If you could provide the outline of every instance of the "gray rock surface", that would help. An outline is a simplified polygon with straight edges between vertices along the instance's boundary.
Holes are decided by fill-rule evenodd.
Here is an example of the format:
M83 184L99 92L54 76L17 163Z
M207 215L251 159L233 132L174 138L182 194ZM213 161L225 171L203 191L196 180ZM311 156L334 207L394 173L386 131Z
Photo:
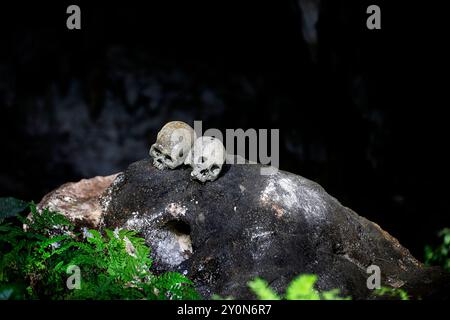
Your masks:
M156 268L161 271L172 270L182 272L192 279L201 293L206 297L216 294L241 298L255 298L247 289L247 282L257 276L265 278L276 291L283 292L287 284L296 276L303 273L315 273L319 278L316 288L323 290L338 288L346 295L350 295L355 299L367 299L372 294L367 288L367 267L374 264L381 268L383 285L406 290L415 297L427 298L440 297L449 292L449 277L438 268L425 268L395 239L377 225L343 206L319 185L302 177L282 171L270 176L261 176L259 165L226 165L217 181L204 184L191 180L189 168L161 171L154 168L149 159L134 163L123 173L119 174L112 185L106 190L101 199L103 218L101 226L109 228L124 227L134 229L142 233L152 250Z

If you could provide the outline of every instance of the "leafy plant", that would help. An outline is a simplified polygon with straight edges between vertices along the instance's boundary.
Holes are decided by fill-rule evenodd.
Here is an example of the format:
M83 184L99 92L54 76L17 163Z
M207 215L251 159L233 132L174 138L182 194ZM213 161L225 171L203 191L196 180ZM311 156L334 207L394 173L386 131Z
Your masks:
M438 237L442 238L442 243L438 246L435 249L430 246L425 246L425 263L428 265L440 265L446 270L450 272L450 228L445 228L438 233Z
M375 295L380 296L388 296L394 298L398 298L401 300L409 300L409 297L406 291L402 289L398 288L382 287L380 289L376 289L374 292Z
M322 292L317 291L314 286L317 281L317 276L310 274L304 274L295 278L287 287L284 297L281 297L273 291L265 280L257 278L248 283L250 290L261 300L278 300L282 299L291 300L350 300L350 297L341 297L339 289Z
M123 229L105 230L103 234L95 230L83 230L75 233L74 226L61 214L45 209L40 212L32 202L29 206L31 213L30 220L17 215L14 221L2 222L0 226L0 299L137 299L198 299L199 297L190 280L178 273L172 272L156 275L151 272L152 261L150 257L150 250L145 244L144 240L133 231ZM74 267L80 271L79 288L69 289L67 284ZM25 231L21 224L26 225Z
M273 290L268 284L266 281L260 278L255 278L255 279L249 282L248 285L252 292L255 293L259 300L280 300L280 297Z
M335 289L322 292L317 291L314 287L317 280L317 276L312 274L305 274L297 277L287 287L284 297L281 297L273 291L265 280L257 278L249 282L249 287L259 300L278 300L282 299L291 300L351 300L351 297L341 297L339 289ZM409 296L405 290L397 288L382 287L374 291L374 294L378 296L387 296L398 299L405 300L409 300ZM217 295L216 298L220 298Z

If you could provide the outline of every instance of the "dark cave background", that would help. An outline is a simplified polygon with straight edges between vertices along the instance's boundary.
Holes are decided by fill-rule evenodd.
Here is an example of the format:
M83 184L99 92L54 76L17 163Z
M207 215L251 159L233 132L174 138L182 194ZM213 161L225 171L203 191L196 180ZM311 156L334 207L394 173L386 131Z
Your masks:
M125 2L73 1L1 4L0 97L0 128L1 138L0 195L39 201L43 195L65 182L122 171L132 162L146 157L160 127L169 120L203 121L203 128L269 128L280 128L280 169L294 172L319 183L342 203L381 226L393 235L417 257L423 259L423 245L435 242L437 230L449 226L448 175L446 101L445 97L448 53L444 43L448 35L443 26L442 12L438 7L395 4L379 1L300 0L263 2L259 1L161 2L129 1ZM369 4L378 4L382 11L382 30L371 31L366 28L366 9ZM69 4L80 4L82 30L69 32L66 27L66 9Z

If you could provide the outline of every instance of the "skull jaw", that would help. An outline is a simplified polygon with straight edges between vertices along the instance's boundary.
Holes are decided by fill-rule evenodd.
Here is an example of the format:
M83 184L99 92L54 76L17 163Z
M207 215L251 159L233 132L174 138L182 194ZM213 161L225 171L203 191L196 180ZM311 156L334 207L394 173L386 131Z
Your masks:
M167 169L167 165L159 158L154 158L153 160L153 164L157 169L162 170Z
M153 164L157 169L161 170L170 169L174 169L184 163L179 161L175 161L169 162L165 161L164 157L154 157L153 160Z
M192 178L201 182L204 183L208 181L213 181L217 179L217 175L213 175L210 170L205 169L193 168L195 169L191 172L191 176Z

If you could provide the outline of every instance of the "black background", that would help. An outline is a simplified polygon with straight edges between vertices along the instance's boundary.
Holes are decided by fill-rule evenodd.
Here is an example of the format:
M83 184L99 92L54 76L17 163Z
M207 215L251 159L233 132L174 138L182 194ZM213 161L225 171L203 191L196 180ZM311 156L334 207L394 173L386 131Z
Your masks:
M47 192L65 182L124 170L132 162L147 156L148 149L160 127L169 120L203 120L203 128L280 128L280 168L316 181L345 205L382 226L421 260L424 245L435 241L435 232L449 225L447 135L448 79L448 35L444 9L434 3L398 1L394 4L382 1L354 1L322 0L318 9L317 42L306 41L303 17L310 15L297 1L154 1L89 1L1 4L0 99L0 131L1 137L0 196L9 196L38 201ZM382 30L366 29L366 9L369 4L378 4L382 11ZM66 8L72 3L81 5L82 30L68 30ZM68 98L70 103L59 103Z
M411 317L420 315L427 316L430 309L445 311L445 301L420 301L416 300L408 301L322 301L288 301L284 300L276 301L252 301L248 300L220 301L209 300L195 301L132 301L117 300L113 301L72 301L13 301L9 301L0 301L3 310L8 309L18 315L29 316L38 313L48 314L48 319L60 319L62 315L67 316L67 310L80 310L92 316L103 316L107 315L117 319L129 316L131 310L139 314L163 315L165 319L201 319L203 316L187 315L178 315L179 308L190 307L208 307L219 312L212 311L207 319L278 319L282 316L287 317L294 315L314 314L319 316L344 315L350 319L360 319L363 315L373 319L382 317L388 314L400 317L405 316ZM223 305L230 306L241 305L271 305L270 313L266 315L238 315L222 314ZM79 316L79 312L72 312L72 314ZM48 313L49 309L55 312Z

